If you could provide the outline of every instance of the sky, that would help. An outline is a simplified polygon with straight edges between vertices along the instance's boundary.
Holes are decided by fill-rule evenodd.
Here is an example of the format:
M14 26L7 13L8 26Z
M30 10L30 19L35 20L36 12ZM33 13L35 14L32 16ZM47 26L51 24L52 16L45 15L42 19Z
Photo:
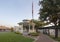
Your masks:
M0 25L11 26L15 26L19 24L16 24L20 22L24 19L31 19L32 17L32 0L0 0ZM33 0L34 4L34 19L38 19L39 15L38 16L39 9L39 5L38 4L39 0Z

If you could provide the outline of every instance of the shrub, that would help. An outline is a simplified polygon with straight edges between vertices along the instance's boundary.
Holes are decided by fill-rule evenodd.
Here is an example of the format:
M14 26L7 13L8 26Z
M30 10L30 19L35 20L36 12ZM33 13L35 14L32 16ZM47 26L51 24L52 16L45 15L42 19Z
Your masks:
M34 36L38 36L39 34L40 33L31 32L33 33L29 33L29 35Z
M21 34L19 32L15 32L17 34Z
M21 33L18 31L14 33L19 34L23 35L21 34L23 33Z

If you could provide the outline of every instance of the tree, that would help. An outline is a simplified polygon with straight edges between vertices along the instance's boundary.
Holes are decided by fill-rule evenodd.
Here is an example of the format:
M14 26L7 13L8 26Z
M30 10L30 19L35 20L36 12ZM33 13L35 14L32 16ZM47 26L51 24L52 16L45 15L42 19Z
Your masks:
M37 33L39 31L37 29L49 24L48 22L46 23L43 21L33 20L34 24L35 22L35 28Z
M44 21L48 21L48 20L56 26L58 26L60 25L60 0L56 1L58 0L41 0L43 1L39 1L39 5L41 5L41 7L39 11L40 17L39 18ZM59 37L58 36L58 29L56 27L55 32L55 38ZM57 24L58 24L59 25L57 25Z
M11 28L11 32L13 32L14 31L12 26Z
M50 23L44 23L46 22L42 21L33 20L34 24L35 22L35 27L37 28L42 27Z

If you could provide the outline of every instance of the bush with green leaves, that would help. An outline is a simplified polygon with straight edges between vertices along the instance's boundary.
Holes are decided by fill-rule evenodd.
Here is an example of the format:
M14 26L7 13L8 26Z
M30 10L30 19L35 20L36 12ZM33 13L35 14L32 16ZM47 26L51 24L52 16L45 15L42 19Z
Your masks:
M23 34L18 31L14 32L17 34L21 34L21 35Z
M33 32L31 33L29 33L29 35L34 36L38 36L39 34L40 33Z

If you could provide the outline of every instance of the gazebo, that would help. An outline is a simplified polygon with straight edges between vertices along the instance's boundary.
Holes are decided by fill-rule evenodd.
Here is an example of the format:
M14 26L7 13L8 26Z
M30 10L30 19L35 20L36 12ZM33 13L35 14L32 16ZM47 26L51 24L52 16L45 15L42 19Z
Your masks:
M17 23L20 25L18 26L23 25L23 32L30 32L28 33L32 32L36 32L35 27L35 23L31 23L33 22L30 20L28 20L24 19L22 23Z

